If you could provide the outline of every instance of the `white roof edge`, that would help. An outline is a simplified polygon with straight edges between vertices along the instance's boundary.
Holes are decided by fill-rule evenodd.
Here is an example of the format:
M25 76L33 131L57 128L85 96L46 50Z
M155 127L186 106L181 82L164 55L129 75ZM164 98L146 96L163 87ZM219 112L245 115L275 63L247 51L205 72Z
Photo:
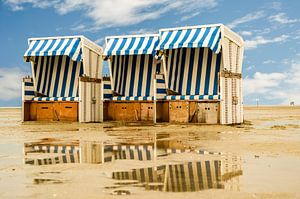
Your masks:
M38 37L28 38L28 41L35 40L40 40L53 39L57 39L72 38L81 38L85 36L82 35L77 35L73 36L57 36L43 37Z
M159 34L157 33L153 33L155 34L142 34L132 35L128 35L112 36L106 36L105 39L106 43L108 39L121 38L127 38L142 37L150 37L154 36L155 37L159 37Z
M223 32L227 32L223 34L225 35L223 36L228 37L237 43L241 46L245 45L244 44L244 41L242 37L238 34L229 28L227 26L223 25L225 31Z
M219 26L223 26L225 25L218 23L220 24L211 24L203 25L189 26L177 27L173 28L169 28L159 29L159 32L168 31L180 30L191 29L198 28L213 27Z
M89 44L91 45L87 45L90 47L95 49L93 50L97 50L100 51L101 55L102 54L104 50L103 51L103 47L99 45L87 38L83 36L81 36L81 38L84 44L90 43Z

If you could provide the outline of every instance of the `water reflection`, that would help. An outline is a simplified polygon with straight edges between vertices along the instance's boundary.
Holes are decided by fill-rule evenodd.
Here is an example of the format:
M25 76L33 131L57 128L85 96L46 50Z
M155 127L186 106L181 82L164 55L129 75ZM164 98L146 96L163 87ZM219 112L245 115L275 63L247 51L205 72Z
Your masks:
M116 184L120 185L120 182L129 180L138 181L147 190L156 190L170 192L190 192L199 191L207 189L222 189L239 190L239 185L234 181L238 180L238 176L242 175L240 157L234 156L229 160L228 158L222 159L194 161L177 164L168 164L155 167L151 167L135 169L127 171L112 172L112 179L120 180Z

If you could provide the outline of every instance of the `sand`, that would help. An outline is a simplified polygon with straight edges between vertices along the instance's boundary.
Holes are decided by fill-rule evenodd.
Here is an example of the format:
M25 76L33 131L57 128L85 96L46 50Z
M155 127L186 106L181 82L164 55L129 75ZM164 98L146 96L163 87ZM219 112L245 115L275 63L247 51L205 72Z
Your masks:
M271 107L245 107L245 124L233 126L177 124L163 124L142 126L135 123L128 124L112 122L93 124L63 123L57 122L21 122L21 110L12 108L0 108L0 198L155 198L243 198L300 198L300 107ZM41 166L25 164L24 143L36 142L45 138L54 138L66 143L74 141L81 143L94 141L108 145L128 144L132 145L139 144L152 144L156 141L157 146L163 148L158 153L164 153L167 147L179 150L188 149L194 151L200 150L213 153L216 155L201 155L190 152L168 154L149 161L127 160L118 160L101 164L77 163L46 165ZM221 176L222 175L221 188L209 188L198 191L185 190L185 192L176 192L153 190L147 190L145 186L133 186L131 182L124 185L124 181L112 179L112 172L127 171L138 168L155 167L161 165L178 164L184 164L195 161L204 162L210 160L220 160L222 164ZM240 160L232 164L237 171L234 175L226 173L223 167L229 157ZM131 195L113 195L123 190ZM41 157L52 154L41 153ZM34 157L38 154L30 154Z

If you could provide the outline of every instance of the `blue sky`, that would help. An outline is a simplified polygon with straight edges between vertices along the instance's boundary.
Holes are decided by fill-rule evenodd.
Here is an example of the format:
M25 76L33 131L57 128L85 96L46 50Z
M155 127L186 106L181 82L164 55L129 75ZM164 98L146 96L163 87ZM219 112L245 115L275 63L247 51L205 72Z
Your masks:
M1 42L0 55L1 60L0 67L0 106L21 106L21 77L25 75L31 75L30 64L23 62L23 55L27 48L27 38L32 37L69 35L83 35L94 41L100 45L104 45L104 36L115 35L150 33L155 33L161 28L218 23L226 24L245 39L245 54L243 66L244 88L244 104L255 104L255 99L259 98L261 104L288 104L290 100L300 104L300 16L299 12L300 0L278 1L271 1L253 0L249 1L227 0L108 0L47 0L2 0L0 4L0 38ZM107 64L103 72L108 73Z

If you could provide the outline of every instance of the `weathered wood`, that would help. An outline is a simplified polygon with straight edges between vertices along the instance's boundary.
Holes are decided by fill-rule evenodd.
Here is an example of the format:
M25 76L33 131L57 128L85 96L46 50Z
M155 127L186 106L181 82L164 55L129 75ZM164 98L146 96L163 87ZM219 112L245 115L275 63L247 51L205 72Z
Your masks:
M151 102L147 103L141 103L141 120L144 121L152 121L153 119L154 112L153 107L153 103L149 103Z
M220 118L219 111L220 113L219 103L205 103L202 102L198 103L199 112L198 113L198 121L199 123L214 124L218 124L220 120Z
M170 101L169 104L169 122L173 122L188 123L189 121L189 102L187 101Z

